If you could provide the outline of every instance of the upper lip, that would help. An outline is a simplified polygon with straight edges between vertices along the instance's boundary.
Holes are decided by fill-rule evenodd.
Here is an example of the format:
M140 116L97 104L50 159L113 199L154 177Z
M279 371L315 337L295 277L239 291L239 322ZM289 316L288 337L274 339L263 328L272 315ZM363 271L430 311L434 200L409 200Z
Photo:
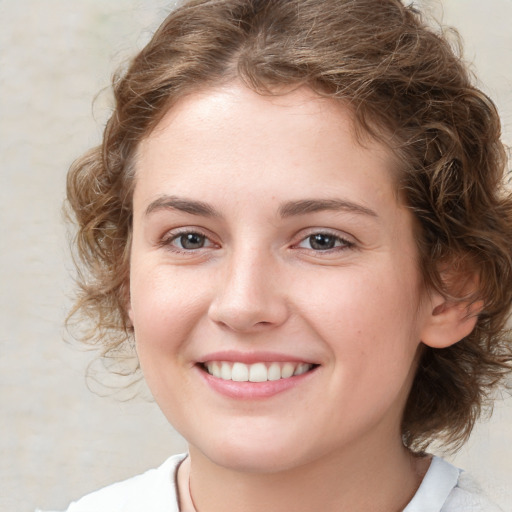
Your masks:
M197 363L203 363L211 361L242 362L240 363L251 364L261 362L287 362L300 363L319 364L314 361L305 358L283 353L271 352L263 351L265 352L244 352L227 350L229 351L219 351L210 353L203 356Z

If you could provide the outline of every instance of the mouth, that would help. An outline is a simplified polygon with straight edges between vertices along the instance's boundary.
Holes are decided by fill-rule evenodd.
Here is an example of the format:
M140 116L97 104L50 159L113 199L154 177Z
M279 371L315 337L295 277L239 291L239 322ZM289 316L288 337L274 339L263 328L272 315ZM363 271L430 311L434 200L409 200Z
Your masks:
M208 361L201 364L202 369L210 375L221 380L237 382L257 382L278 381L284 379L289 379L296 376L302 375L313 370L318 365L302 362L258 362L251 364L247 364L240 362L216 361Z

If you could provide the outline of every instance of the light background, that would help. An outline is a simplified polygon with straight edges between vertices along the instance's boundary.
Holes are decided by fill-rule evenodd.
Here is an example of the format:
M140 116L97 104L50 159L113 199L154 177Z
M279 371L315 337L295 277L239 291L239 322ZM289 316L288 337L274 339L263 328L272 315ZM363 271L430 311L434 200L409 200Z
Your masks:
M173 3L160 0L45 0L0 0L0 316L2 328L0 335L0 510L30 512L37 506L50 509L65 508L69 501L101 486L157 465L171 454L186 447L153 403L142 400L123 402L97 396L87 389L84 373L91 355L64 341L63 321L68 308L72 285L64 224L60 214L66 170L73 159L98 141L108 110L108 94L100 95L93 110L90 103L98 91L107 86L113 70L145 42ZM506 142L512 143L512 0L443 0L423 0L425 5L448 23L457 26L466 42L466 58L473 62L486 91L495 99L503 115ZM454 460L473 473L505 511L512 511L512 398L497 406L492 420L479 426L467 447Z

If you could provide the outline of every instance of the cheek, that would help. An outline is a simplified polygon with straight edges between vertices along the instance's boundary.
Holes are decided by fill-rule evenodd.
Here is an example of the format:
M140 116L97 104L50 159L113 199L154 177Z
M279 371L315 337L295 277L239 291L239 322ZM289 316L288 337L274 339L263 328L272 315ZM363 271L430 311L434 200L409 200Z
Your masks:
M389 330L401 331L415 318L419 297L414 278L409 281L397 273L392 273L388 268L367 268L355 271L348 269L327 275L320 279L310 280L304 288L295 292L297 297L302 297L301 308L311 318L318 318L318 325L323 325L326 330L349 330L353 335L374 332L376 336Z
M393 267L386 265L380 268L365 268L363 272L346 270L328 277L323 281L317 280L306 289L298 292L303 298L301 309L308 324L327 345L335 361L343 367L344 371L355 379L365 374L370 381L388 379L394 379L393 374L403 376L409 371L420 341L420 327L417 314L419 294L414 273L407 273L407 267L402 267L403 273L393 272Z
M190 377L187 371L190 364L190 356L187 347L204 309L203 303L194 287L175 276L166 267L155 270L140 271L132 280L131 290L132 296L132 313L136 348L143 375L156 401L169 419L174 421L175 414L183 400L189 396L183 391L188 389L187 381Z
M144 272L134 273L131 286L131 317L134 328L136 344L141 355L149 351L166 352L180 345L194 327L199 317L204 311L206 301L203 293L187 279L180 278L179 274L175 275L166 268L157 269Z

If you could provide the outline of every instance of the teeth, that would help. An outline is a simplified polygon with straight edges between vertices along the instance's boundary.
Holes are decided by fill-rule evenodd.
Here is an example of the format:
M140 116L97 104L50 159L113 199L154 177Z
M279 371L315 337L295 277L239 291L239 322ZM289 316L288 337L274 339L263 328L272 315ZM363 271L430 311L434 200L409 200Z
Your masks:
M264 363L258 363L252 364L249 368L249 382L264 382L268 380L268 372L266 367ZM240 364L239 362L234 364Z
M232 374L231 365L225 362L224 361L222 364L221 362L221 370L220 375L217 376L221 378L224 380L231 380L232 378Z
M281 371L281 377L284 378L288 378L292 376L295 370L295 365L294 365L291 363L285 363Z
M300 375L307 372L310 368L310 365L309 365L305 363L300 363L296 368L293 374L295 376Z
M249 367L242 363L237 362L233 364L232 371L232 375L231 380L238 382L245 382L249 380Z
M205 366L209 374L214 376L223 380L230 380L238 382L259 382L274 381L304 374L312 368L313 364L303 363L293 363L289 362L283 363L273 362L268 365L262 362L256 363L249 365L239 362L232 363L214 361L216 362L207 362Z
M217 362L213 362L211 366L211 372L214 376L219 377L221 376L221 364Z
M281 368L279 364L277 363L272 363L269 367L268 369L267 378L269 381L273 381L281 379Z

